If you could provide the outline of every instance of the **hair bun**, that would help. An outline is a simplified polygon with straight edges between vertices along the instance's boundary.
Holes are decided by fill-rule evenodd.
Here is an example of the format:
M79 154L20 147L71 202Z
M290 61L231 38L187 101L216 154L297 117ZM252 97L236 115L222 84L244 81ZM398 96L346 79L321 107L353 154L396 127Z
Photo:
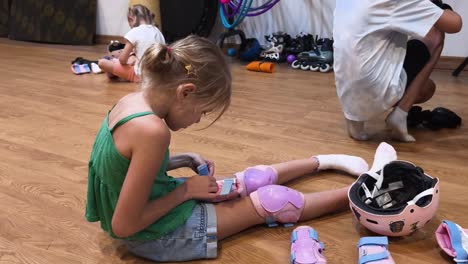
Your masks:
M125 44L121 43L117 40L111 40L109 45L108 46L108 52L112 52L116 50L120 50L124 48L125 46Z

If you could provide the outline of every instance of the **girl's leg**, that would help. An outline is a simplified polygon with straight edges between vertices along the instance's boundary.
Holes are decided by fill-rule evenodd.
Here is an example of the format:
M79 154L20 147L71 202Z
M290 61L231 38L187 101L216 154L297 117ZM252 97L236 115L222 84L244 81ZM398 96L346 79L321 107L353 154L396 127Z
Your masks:
M339 154L331 154L329 155L319 155L304 159L290 161L271 165L275 169L278 174L278 179L277 184L283 184L291 180L295 179L304 175L316 172L320 170L334 169L343 171L355 176L358 176L367 171L368 171L368 165L365 160L359 157Z
M355 176L359 176L363 173L369 171L369 165L360 157L338 154L330 154L328 155L319 155L309 158L270 165L278 172L278 179L276 184L283 184L298 177L321 170L334 169L343 171ZM382 141L377 148L374 157L374 168L376 165L379 170L386 164L391 161L396 160L396 152L392 146Z
M234 199L240 196L244 197L255 191L260 187L273 184L283 184L289 181L305 175L313 173L319 170L334 169L344 171L357 177L368 170L368 164L360 157L337 154L320 155L309 158L274 164L270 166L260 165L247 169L241 172L235 173L237 182L234 188L231 187L232 181L225 181L227 177L217 177L219 197L213 201L218 202ZM225 187L229 189L228 193L224 193Z
M345 118L346 125L348 134L351 138L361 141L365 141L369 139L369 135L365 129L365 122L363 121L356 121Z
M98 65L101 69L104 72L108 73L112 73L113 71L113 61L111 60L103 59L99 59L98 61Z
M249 196L243 198L215 204L218 224L218 238L222 239L237 233L252 226L259 224L264 223L265 219L258 214ZM315 193L304 194L304 208L299 220L302 221L312 219L328 213L344 210L348 205L347 191L349 187L339 189ZM314 159L305 159L282 163L273 165L278 172L278 181L282 183L292 179L294 176L304 174L311 170L316 170L318 166L317 161L313 162ZM386 164L397 159L397 154L394 148L388 144L382 141L377 148L374 156L373 165L370 171L378 171ZM319 168L330 163L334 165L343 163L334 161L340 158L345 158L345 164L353 163L346 158L356 161L356 157L336 155L321 155L316 157L321 163Z
M244 198L215 204L217 219L218 239L221 240L248 228L265 222L265 219L258 214L249 196ZM300 221L308 220L330 213L345 209L348 205L347 192L348 187L340 189L315 193L304 194L304 207Z
M334 169L343 171L355 176L358 176L367 171L368 171L368 165L365 160L359 157L339 154L332 154L328 155L319 155L308 158L295 160L271 165L276 171L278 175L277 184L283 184L289 181L314 172L321 170ZM216 176L217 180L222 180L231 177L221 176Z
M435 91L435 83L429 78L441 55L444 44L445 34L434 28L433 28L422 41L426 46L430 54L430 59L409 85L399 103L387 117L387 123L392 129L392 135L395 139L407 142L412 142L416 139L408 133L407 126L407 115L413 104L425 102L431 98Z
M100 59L98 61L98 65L102 71L102 72L106 73L108 78L112 80L114 80L118 79L118 76L116 76L113 74L114 68L114 60Z
M323 215L334 212L342 211L348 208L349 202L347 194L349 187L344 187L344 188L315 193L304 194L305 200L305 206L301 216L300 221L304 221L316 218Z
M129 65L121 65L119 61L119 60L115 58L111 60L101 59L98 62L99 67L103 70L101 71L108 73L109 78L113 78L114 76L122 79L126 81L134 82L139 81L139 78L135 75L134 68L133 66Z

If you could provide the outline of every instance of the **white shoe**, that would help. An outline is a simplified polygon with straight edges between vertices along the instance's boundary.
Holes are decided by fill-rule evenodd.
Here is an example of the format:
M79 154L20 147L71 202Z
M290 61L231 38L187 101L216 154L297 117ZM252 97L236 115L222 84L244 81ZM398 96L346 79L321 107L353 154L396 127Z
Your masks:
M96 63L91 63L91 69L93 73L98 74L103 72L100 68Z

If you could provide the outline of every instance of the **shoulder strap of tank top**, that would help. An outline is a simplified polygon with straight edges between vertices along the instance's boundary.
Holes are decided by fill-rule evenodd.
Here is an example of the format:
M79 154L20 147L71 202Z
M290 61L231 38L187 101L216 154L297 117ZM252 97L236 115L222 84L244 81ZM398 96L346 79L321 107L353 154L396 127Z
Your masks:
M117 128L122 125L134 118L135 118L152 114L154 114L155 113L151 111L147 111L145 112L141 112L130 115L118 121L115 125L115 126L110 129L111 133L112 132Z

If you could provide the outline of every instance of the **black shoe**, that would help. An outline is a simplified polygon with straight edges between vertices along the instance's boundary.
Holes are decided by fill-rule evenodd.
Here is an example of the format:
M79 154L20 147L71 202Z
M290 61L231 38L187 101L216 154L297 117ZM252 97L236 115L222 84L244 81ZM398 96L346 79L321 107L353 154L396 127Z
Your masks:
M421 113L422 112L422 108L419 106L414 106L408 111L407 120L407 126L410 127L416 127L422 123L423 121Z
M423 122L424 126L434 130L437 130L443 128L456 128L460 126L462 121L462 119L455 113L448 109L442 107L438 107L431 111L431 116L427 121Z
M98 61L93 61L85 59L81 57L78 57L74 59L71 63L72 64L78 64L80 65L87 64L91 70L91 64L93 63L98 64Z
M82 57L78 57L74 59L71 63L72 64L82 64L81 61L82 60L84 59Z

